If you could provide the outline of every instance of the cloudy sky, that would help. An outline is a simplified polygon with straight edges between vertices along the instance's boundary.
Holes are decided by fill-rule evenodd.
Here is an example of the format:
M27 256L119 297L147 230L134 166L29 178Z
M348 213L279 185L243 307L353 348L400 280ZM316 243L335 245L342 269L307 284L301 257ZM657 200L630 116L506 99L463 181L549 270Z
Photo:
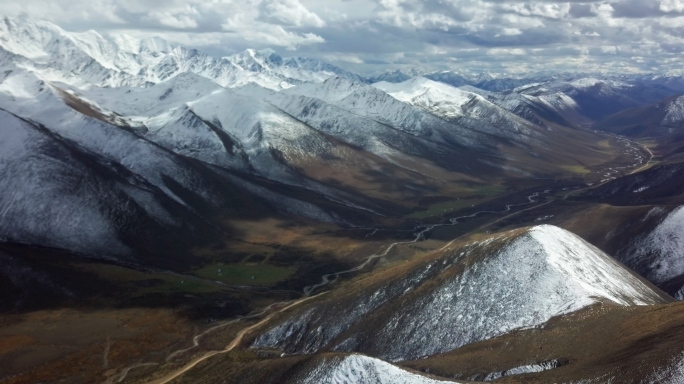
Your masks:
M226 55L249 48L272 48L284 56L304 56L322 59L348 69L365 72L376 72L389 68L412 67L517 73L549 70L647 72L681 72L684 47L684 0L555 1L551 0L524 1L506 0L140 0L0 0L3 12L9 15L27 13L33 17L52 21L70 31L93 29L103 32L132 34L138 36L155 35L217 55Z

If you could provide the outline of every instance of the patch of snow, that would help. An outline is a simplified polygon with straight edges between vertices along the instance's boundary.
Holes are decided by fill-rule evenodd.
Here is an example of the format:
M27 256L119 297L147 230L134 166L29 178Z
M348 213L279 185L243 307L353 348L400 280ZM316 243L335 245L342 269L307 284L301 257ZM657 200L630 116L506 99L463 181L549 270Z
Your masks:
M628 263L643 260L649 260L649 271L645 277L656 284L665 282L673 278L684 274L684 205L673 211L652 231L643 239L637 242L634 246L632 251L627 256Z
M309 372L306 377L298 381L300 384L318 384L322 383L331 384L424 384L453 383L455 381L443 380L436 380L417 374L406 371L379 359L355 354L348 356L327 358L314 369Z
M603 81L595 78L583 78L570 82L570 84L578 88L586 88L591 87L597 85L595 84L603 83Z
M661 124L666 126L670 125L681 124L684 120L684 96L680 96L670 103L667 108L667 113Z
M0 238L28 244L38 244L104 256L125 255L131 251L118 240L115 229L102 206L98 197L116 199L116 191L108 191L95 181L84 167L71 157L70 152L49 136L27 123L20 120L4 111L0 111L0 134L3 138L0 142L0 192Z
M503 371L493 372L487 375L482 381L491 381L496 380L503 377L522 374L529 373L536 373L545 371L555 369L563 365L567 364L567 362L556 359L536 364L532 364L520 366ZM473 378L473 381L478 380L477 378Z
M643 382L646 384L680 384L684 382L684 354L681 354L676 358L667 366L655 372Z
M481 147L487 140L481 133L457 124L450 123L419 108L399 100L373 86L340 78L331 78L320 84L304 84L282 91L287 94L304 96L318 99L354 114L368 118L414 136L429 140L436 143L452 142L471 147Z

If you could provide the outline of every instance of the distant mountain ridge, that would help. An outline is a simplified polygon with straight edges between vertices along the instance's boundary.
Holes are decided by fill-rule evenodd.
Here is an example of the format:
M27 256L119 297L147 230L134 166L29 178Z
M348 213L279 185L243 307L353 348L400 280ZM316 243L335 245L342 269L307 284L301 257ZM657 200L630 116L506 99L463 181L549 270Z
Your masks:
M359 81L366 81L363 77L326 63L301 57L283 58L271 50L248 50L231 56L214 58L198 50L175 45L157 37L138 39L123 35L104 35L92 30L78 33L68 32L49 22L33 20L26 16L17 18L3 17L0 21L0 49L4 55L3 62L11 61L39 72L48 79L82 86L88 84L111 87L124 86L141 86L166 80L182 72L192 72L211 79L226 87L233 87L253 82L271 89L282 89L304 82L320 82L332 76L337 76Z

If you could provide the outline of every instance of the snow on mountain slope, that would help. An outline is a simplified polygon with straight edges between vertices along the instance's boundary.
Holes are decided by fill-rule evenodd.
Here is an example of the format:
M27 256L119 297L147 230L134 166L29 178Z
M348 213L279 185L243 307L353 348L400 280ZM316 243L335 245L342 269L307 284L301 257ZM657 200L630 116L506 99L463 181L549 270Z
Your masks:
M400 384L423 384L454 383L454 381L430 379L424 376L406 371L379 359L356 354L346 356L338 356L325 358L313 369L308 372L301 378L296 381L300 384L317 384L321 383L332 384Z
M0 21L0 48L16 55L13 62L37 72L50 81L59 81L83 88L89 85L116 87L127 85L134 86L143 86L167 80L183 72L192 72L211 79L226 87L240 86L252 82L271 89L281 89L305 82L321 82L333 76L338 76L364 82L360 76L316 60L301 58L284 59L270 50L257 51L250 49L231 56L215 58L196 50L173 45L158 37L136 39L122 34L102 35L92 30L80 33L68 32L51 23L33 20L26 16L15 18L4 17Z
M276 347L292 353L310 353L321 350L359 351L393 361L411 359L448 351L470 343L503 334L518 328L540 325L557 315L573 312L599 301L617 305L646 305L667 302L667 298L610 257L573 234L556 227L545 225L521 231L514 231L458 247L451 247L426 261L384 272L383 278L357 282L301 309L258 337L254 343L254 347Z
M420 77L401 83L375 83L374 86L386 92L397 99L415 106L444 119L459 124L469 126L477 130L493 135L520 140L525 140L525 136L538 136L533 124L494 104L478 94ZM483 123L479 125L469 121L465 118L473 119Z
M132 87L106 88L92 87L86 90L71 90L81 98L103 109L108 109L122 116L133 118L138 116L143 117L155 116L184 104L223 90L221 86L209 79L192 73L184 72L164 82L145 88Z
M0 239L39 244L108 256L126 254L131 251L117 239L116 233L96 196L117 199L116 193L108 192L90 178L86 167L69 154L69 150L58 144L49 136L27 123L4 111L0 111L0 132L3 138L0 142L0 184ZM81 188L68 182L82 180ZM31 180L44 180L37 184Z
M643 381L644 384L679 384L684 382L684 354L680 354L670 361L668 365L655 371L655 372Z
M577 106L578 112L585 117L593 120L602 119L625 109L644 106L661 100L678 93L663 87L653 86L637 82L631 83L609 79L598 79L589 77L576 79L572 81L551 81L534 84L515 89L517 93L543 98L555 95L559 96L564 95L562 104L567 104L566 98L572 99ZM547 101L553 103L553 99Z
M189 108L205 120L216 124L226 132L237 139L247 152L254 151L268 147L276 148L285 153L297 153L314 156L325 149L315 147L319 145L325 145L312 137L307 138L307 136L316 136L315 131L279 110L268 104L236 94L227 90L222 90L201 99L188 103Z
M14 19L5 17L0 20L0 45L3 49L28 59L14 63L23 67L37 72L52 81L63 81L76 85L99 84L109 86L118 86L126 84L139 85L145 84L145 80L138 77L135 72L126 72L117 67L117 63L129 63L135 60L130 52L122 52L109 40L92 31L81 33L70 33L51 23L33 20L25 16Z
M666 126L679 125L684 122L684 96L680 96L672 101L667 107L667 113L661 124Z
M233 87L240 86L250 83L255 83L271 89L280 89L290 87L295 83L299 83L299 80L288 78L268 66L268 60L256 51L251 50L229 57L215 58L197 50L180 47L175 47L166 55L142 69L140 73L145 78L152 82L156 83L167 80L184 72L191 72L208 78L225 87Z
M366 117L353 113L319 99L301 95L270 91L252 84L241 88L236 88L236 92L247 96L266 101L271 104L320 131L330 135L344 142L364 149L386 159L391 160L408 155L419 155L423 149L435 152L434 144Z
M86 158L85 171L72 171L62 158L50 160L51 152L47 152L50 173L27 169L1 177L12 181L4 184L2 208L4 219L0 234L3 238L38 245L47 245L90 254L125 256L124 250L132 249L147 258L174 255L167 260L157 260L159 266L173 263L177 253L183 253L190 247L217 236L216 229L208 224L217 212L229 215L252 208L274 213L284 212L329 222L342 220L325 210L353 206L354 198L305 180L296 185L305 185L341 203L317 202L325 207L297 199L306 191L280 193L246 179L187 159L148 141L131 130L112 125L90 116L92 111L85 110L83 114L65 104L66 92L30 72L16 70L0 75L0 108L35 122L35 126L60 142L64 142L65 151L80 161ZM113 232L80 231L83 235L68 233L62 238L56 233L53 239L49 234L59 225L76 230L62 221L71 220L82 227L111 228ZM282 179L291 176L273 165L285 167L271 158L261 156L251 164L262 163L262 169L270 170ZM207 125L196 116L197 127L191 124L177 128L190 131ZM45 155L32 147L28 158L44 159ZM59 202L72 196L78 207L65 203L53 206L52 202ZM112 239L120 239L127 247L116 247ZM107 253L92 244L106 247ZM248 191L250 198L240 197ZM76 198L80 192L86 195L82 198ZM24 161L26 167L30 167L30 161ZM61 211L62 206L71 211ZM37 193L44 189L46 194Z
M635 242L625 254L625 262L630 265L648 262L647 271L644 277L656 284L661 284L684 275L684 207L679 207L666 216L651 232ZM684 296L684 287L680 292Z
M235 93L197 75L187 73L147 88L122 88L118 89L60 90L55 84L49 84L44 110L39 116L45 124L54 129L55 122L48 123L47 117L65 113L71 118L87 120L89 124L106 127L103 136L114 135L139 141L136 146L121 148L123 153L149 145L154 149L137 154L144 157L162 151L140 137L160 145L172 152L243 173L255 174L287 185L301 187L324 195L336 203L368 211L373 204L366 200L303 176L296 168L307 161L312 162L329 155L337 143L270 104ZM133 170L143 174L166 191L161 174L182 178L181 186L192 182L193 174L185 175L186 168L171 165L168 160L175 162L179 160L168 154L135 163ZM12 107L27 115L37 100L29 98L20 103L10 102ZM132 131L113 126L82 115L67 107L64 102L88 115L99 115L100 119L114 124L133 127ZM79 143L99 130L91 129L84 137L68 136ZM98 144L112 145L116 140L101 142L98 136ZM329 216L317 212L316 216L332 221ZM73 126L83 128L82 122L76 121ZM96 152L104 147L88 147ZM309 207L307 211L316 212L315 207ZM187 188L192 189L199 187L202 183ZM207 193L198 194L208 198ZM122 156L117 151L113 156Z
M540 126L546 126L548 122L555 122L571 126L588 123L589 119L579 114L579 107L575 101L570 97L562 93L554 93L538 96L534 96L514 91L510 91L501 93L491 92L472 87L466 86L462 89L478 94L482 96L492 103L520 117Z
M271 105L226 89L206 78L190 73L183 73L171 79L147 88L121 88L117 89L95 88L78 92L78 96L96 106L99 111L115 120L147 129L140 134L171 149L175 147L190 148L193 153L185 153L201 159L204 151L211 153L214 158L223 158L218 165L235 165L237 160L225 157L238 152L251 156L270 148L277 149L287 156L314 156L323 152L328 144L315 131Z
M191 212L142 178L108 159L91 152L29 121L24 121L2 109L0 117L3 140L0 144L0 179L4 180L0 188L0 236L2 240L64 249L98 258L132 261L136 259L136 252L145 248L145 242L168 258L172 251L163 247L178 248L183 241L164 239L162 244L148 237L153 233L164 233L170 236L185 234L185 241L192 242L198 238L196 231L203 231L203 236L211 236L205 224L194 217ZM149 252L145 257L155 258ZM166 264L163 258L158 265Z
M59 89L30 72L17 70L5 76L0 84L0 107L17 115L45 125L51 131L80 145L88 150L108 158L124 166L132 172L140 175L172 197L177 196L168 188L165 178L170 178L209 201L214 200L214 196L196 183L194 172L181 163L173 156L164 150L124 130L82 114L67 106L59 93ZM183 202L179 197L175 197L178 202Z
M464 105L469 102L478 95L449 86L445 84L418 77L399 83L380 82L372 84L377 88L389 94L400 101L423 107L427 109L436 104L447 103L442 110L441 116L446 117L456 117L464 115L463 110Z
M448 122L406 103L399 101L386 93L370 85L354 82L339 78L331 78L320 84L304 84L282 91L287 94L300 95L319 99L355 114L363 116L398 129L415 136L426 138L434 142L447 142L470 147L484 147L487 143L487 138L475 131L470 130Z
M147 88L133 88L129 87L113 88L90 87L87 91L74 88L66 90L69 101L86 105L106 120L115 124L133 127L138 134L176 153L195 158L208 163L222 166L235 167L245 166L242 156L235 156L238 150L230 139L223 137L191 110L187 104L217 92L221 92L223 88L209 79L190 73L182 73L174 78Z
M607 84L613 87L631 87L631 85L627 83L619 81L609 80L601 80L591 77L585 77L587 78L582 78L568 82L572 86L576 88L588 88L593 87L599 84ZM554 85L558 87L563 87L563 82L561 82Z

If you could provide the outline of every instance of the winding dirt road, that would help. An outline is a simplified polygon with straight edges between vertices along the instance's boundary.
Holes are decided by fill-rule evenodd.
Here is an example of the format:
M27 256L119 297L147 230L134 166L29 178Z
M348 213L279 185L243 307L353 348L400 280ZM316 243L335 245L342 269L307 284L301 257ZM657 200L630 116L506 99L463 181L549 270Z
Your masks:
M290 303L279 310L268 315L258 322L241 330L231 342L222 350L208 352L194 359L182 367L158 379L149 382L149 384L164 384L169 382L182 375L189 370L193 368L198 364L216 355L229 352L236 348L242 341L245 335L252 330L266 323L275 315L321 295L325 294L325 292L315 296L305 297Z
M232 351L243 341L245 335L251 331L265 324L276 315L325 293L311 296L314 291L335 281L342 275L352 273L363 269L373 260L387 256L397 246L417 243L424 238L425 234L439 227L458 225L462 219L473 218L482 214L493 213L508 213L515 207L539 203L539 197L543 194L547 194L552 191L548 189L542 192L535 192L527 197L527 202L506 205L504 210L498 211L486 210L450 219L448 223L436 224L424 227L415 227L414 239L410 240L391 243L382 252L366 257L362 263L353 268L331 274L323 275L321 282L304 288L304 297L295 301L276 303L255 314L245 318L251 318L260 316L277 306L284 306L269 314L260 321L241 330L236 336L223 350L211 351L194 358L182 367L169 373L162 377L149 382L149 384L165 384L181 376L202 362L214 356ZM483 225L450 241L438 250L444 250L458 240L520 213L534 209L553 203L555 199L525 209L513 212ZM241 320L237 319L211 328L193 338L193 346L174 352L167 357L167 361L178 355L188 351L198 346L201 337L214 330ZM605 181L595 185L575 189L564 195L562 199L567 199L571 194L602 185L610 181ZM629 174L638 172L648 166L654 155L648 148L639 145L651 154L647 163ZM119 383L125 378L125 374L118 379ZM125 368L127 374L129 369L133 367ZM135 367L149 365L147 364L139 365Z

